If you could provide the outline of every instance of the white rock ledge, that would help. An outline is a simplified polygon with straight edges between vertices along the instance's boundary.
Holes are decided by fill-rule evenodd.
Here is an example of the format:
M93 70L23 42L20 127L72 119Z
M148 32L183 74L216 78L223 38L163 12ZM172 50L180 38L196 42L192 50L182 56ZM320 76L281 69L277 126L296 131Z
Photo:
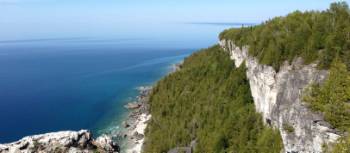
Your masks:
M61 153L65 152L72 153L92 153L96 152L105 153L112 153L120 151L118 145L113 142L111 138L105 135L98 137L95 141L92 137L92 134L86 130L82 130L78 131L66 131L56 132L44 134L29 136L25 137L18 141L12 143L4 144L0 144L0 153L45 153L50 152L54 153L58 152Z

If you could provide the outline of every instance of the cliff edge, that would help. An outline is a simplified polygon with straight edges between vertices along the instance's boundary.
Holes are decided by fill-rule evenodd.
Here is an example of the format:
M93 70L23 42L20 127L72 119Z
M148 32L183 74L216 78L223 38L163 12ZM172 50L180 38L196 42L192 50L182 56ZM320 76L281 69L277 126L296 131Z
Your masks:
M271 126L278 128L282 136L285 152L290 153L298 152L299 153L317 153L322 152L323 145L326 144L335 142L340 136L339 132L335 129L323 119L322 115L310 111L302 101L302 94L304 89L310 84L320 82L327 78L328 72L324 70L318 70L315 64L303 65L303 62L301 58L296 59L290 65L287 61L281 66L279 71L277 72L270 66L260 64L256 58L248 55L248 47L244 47L240 48L236 46L234 42L229 40L221 40L219 43L222 48L230 53L231 58L237 67L244 63L246 64L247 70L246 74L249 81L251 92L253 97L257 112L262 113L265 123Z

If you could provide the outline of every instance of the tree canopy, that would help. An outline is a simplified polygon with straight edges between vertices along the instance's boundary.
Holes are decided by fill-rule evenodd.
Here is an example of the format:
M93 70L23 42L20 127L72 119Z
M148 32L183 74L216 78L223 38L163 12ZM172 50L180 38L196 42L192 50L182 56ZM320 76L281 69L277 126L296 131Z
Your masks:
M285 60L291 61L297 57L302 57L306 64L318 60L320 68L328 69L336 54L339 54L340 60L346 64L349 69L350 67L350 12L349 7L346 2L336 2L331 4L330 9L323 11L310 11L304 12L296 11L284 17L277 17L256 26L237 28L226 30L220 34L220 39L233 40L235 44L241 47L244 46L249 46L249 54L258 58L260 63L272 66L277 70Z
M192 55L185 60L181 70L171 74L160 81L156 85L150 98L150 109L152 118L148 125L146 132L146 138L144 152L148 153L165 152L172 148L189 146L194 139L197 143L194 151L200 153L218 153L222 152L245 153L257 152L262 153L279 153L283 147L281 138L277 130L264 126L261 115L255 111L253 100L251 96L249 84L246 75L246 69L243 65L239 68L235 68L233 63L229 58L228 53L223 51L218 45L214 47L197 52Z

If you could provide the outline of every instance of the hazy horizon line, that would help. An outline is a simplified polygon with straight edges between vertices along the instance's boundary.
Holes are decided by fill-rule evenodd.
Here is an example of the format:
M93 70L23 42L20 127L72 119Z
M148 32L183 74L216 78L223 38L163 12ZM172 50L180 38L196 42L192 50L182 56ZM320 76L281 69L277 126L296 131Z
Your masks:
M260 23L248 22L186 22L183 24L187 24L202 25L216 25L231 26L243 26L241 25L248 26L253 26L258 24Z
M111 41L115 41L119 42L124 41L143 40L146 40L146 38L114 38L106 39L87 37L62 37L60 38L44 38L26 39L20 39L4 40L0 40L0 44L7 44L24 43L38 42L42 42L49 41L47 42L54 41L65 41L82 42L98 42Z

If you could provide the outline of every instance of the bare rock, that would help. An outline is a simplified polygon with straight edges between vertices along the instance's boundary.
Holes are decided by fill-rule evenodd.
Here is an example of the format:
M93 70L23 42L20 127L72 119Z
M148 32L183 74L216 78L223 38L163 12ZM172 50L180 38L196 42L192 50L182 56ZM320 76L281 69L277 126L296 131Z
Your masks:
M136 131L133 135L133 136L137 141L143 139L144 137L144 135L137 132Z
M131 102L133 103L128 103L127 105L123 106L128 109L137 109L141 107L141 104L136 102Z
M119 146L114 142L113 142L111 138L106 135L103 135L99 137L95 140L94 144L98 147L101 148L101 149L106 151L112 153L116 151L118 151L119 153L120 149Z
M122 124L124 128L126 128L130 127L130 123L129 125L127 121L123 121Z
M44 134L29 136L25 137L18 141L12 143L4 144L0 144L0 153L25 153L40 152L38 153L55 152L90 153L94 153L97 149L100 152L111 153L120 151L118 145L114 143L108 136L104 136L100 137L95 140L92 138L92 134L86 130L79 131L66 131L56 132Z
M260 64L258 60L254 57L249 56L248 52L249 46L237 47L234 42L230 40L221 40L220 44L222 48L230 53L231 59L233 59L236 66L237 67L244 63L247 68L246 74L249 81L250 87L256 110L258 112L262 114L265 123L276 128L280 131L283 141L285 153L286 152L311 153L322 152L322 146L325 144L334 143L341 135L328 124L324 121L323 117L316 113L309 110L302 100L304 89L312 83L318 83L323 81L328 75L327 71L317 69L317 64L313 63L306 65L303 64L303 60L299 58L294 59L291 63L285 62L280 68L278 72L271 66ZM284 124L292 125L294 129L294 132L289 132L283 129Z

